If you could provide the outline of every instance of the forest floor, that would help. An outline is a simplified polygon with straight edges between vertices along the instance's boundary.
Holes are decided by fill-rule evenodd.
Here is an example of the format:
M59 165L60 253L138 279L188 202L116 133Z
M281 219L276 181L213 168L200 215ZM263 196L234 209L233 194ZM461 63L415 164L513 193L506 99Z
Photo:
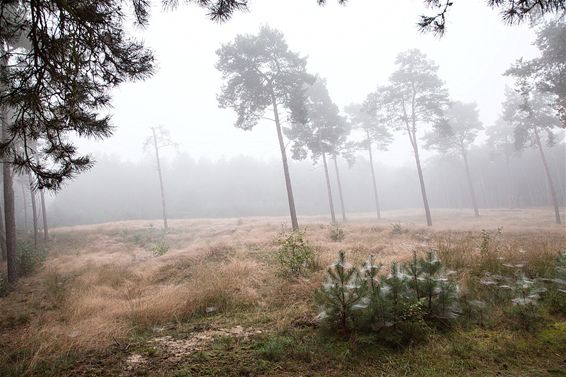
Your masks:
M522 264L527 275L536 275L547 270L560 250L566 250L566 227L554 224L550 209L484 210L480 218L475 218L467 211L433 210L434 227L422 226L422 213L415 211L386 212L382 221L373 220L370 215L353 217L342 227L345 237L340 241L332 241L327 218L301 218L301 225L315 251L316 262L312 272L292 280L279 273L276 238L287 218L266 218L170 220L168 233L163 238L159 221L135 221L59 228L51 230L47 260L32 273L22 278L10 294L0 299L0 376L434 376L566 376L566 315L546 310L542 311L543 322L533 331L520 330L504 310L478 325L455 324L451 329L435 329L425 342L393 348L360 333L345 337L322 330L316 319L318 311L313 299L314 292L323 282L326 267L334 261L339 250L345 250L350 261L359 265L371 254L387 267L393 260L404 261L411 257L413 250L420 252L434 248L450 268L457 269L463 291L470 276L479 276L491 268L503 269L493 257L490 266L478 263L483 230L488 230L491 256Z

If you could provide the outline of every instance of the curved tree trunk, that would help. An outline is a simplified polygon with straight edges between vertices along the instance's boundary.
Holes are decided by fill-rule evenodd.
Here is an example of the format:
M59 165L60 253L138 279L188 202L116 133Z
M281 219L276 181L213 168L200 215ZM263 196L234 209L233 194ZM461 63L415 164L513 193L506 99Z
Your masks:
M558 202L551 175L548 166L542 145L539 136L537 127L534 127L535 139L543 164L546 176L551 197L553 203L555 215L555 221L557 224L561 224L561 219L560 215Z
M21 182L22 198L23 204L24 224L24 230L27 235L28 229L28 216L27 203L25 190L25 186L23 182Z
M479 218L479 211L476 199L475 191L473 185L470 172L468 160L467 156L467 152L465 148L461 148L462 157L463 157L466 175L467 179L468 187L470 194L474 211L475 216Z
M418 148L415 140L413 135L413 138L415 141L413 144L414 155L418 173L421 191L425 213L427 224L428 226L432 226L432 220L427 196L424 179L421 166Z
M329 176L327 164L326 156L324 152L322 152L323 165L324 169L326 182L327 190L329 205L331 216L331 223L335 225L336 222L332 193Z
M341 182L338 165L337 162L337 158L335 154L333 157L334 164L337 180L341 210L342 214L343 222L347 222L345 207L343 198L343 194Z
M368 147L369 159L372 179L373 187L374 198L376 209L377 219L379 220L381 219L380 206L379 198L378 193L375 174L374 168L372 148L371 140L369 134L369 133L366 129Z
M292 226L293 230L299 230L299 227L296 212L289 170L285 148L279 117L275 95L271 87L271 97L277 133L280 149L283 167L289 207Z

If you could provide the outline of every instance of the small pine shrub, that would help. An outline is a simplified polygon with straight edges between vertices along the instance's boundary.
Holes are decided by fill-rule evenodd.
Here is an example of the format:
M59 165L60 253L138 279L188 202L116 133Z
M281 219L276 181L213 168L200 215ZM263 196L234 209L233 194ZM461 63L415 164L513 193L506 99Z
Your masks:
M329 235L331 240L335 242L341 242L345 237L345 233L343 229L339 225L335 224L330 229Z
M545 280L550 284L547 284L548 290L545 295L544 300L547 304L552 312L566 314L566 250L562 250L558 255L555 261L554 269L549 277Z
M293 277L299 276L309 269L312 269L314 265L314 252L312 247L305 238L305 232L297 231L291 232L281 232L277 237L276 242L279 246L277 252L277 257L281 272L284 276Z
M392 227L391 233L395 235L400 235L408 232L408 229L404 229L400 223L394 223L391 225Z
M66 291L65 290L65 284L64 280L60 274L56 272L49 272L46 277L46 288L47 296L49 300L54 307L59 307L62 305L65 298Z
M527 278L523 275L520 275L515 283L514 292L515 296L512 300L513 308L512 313L522 329L529 331L534 329L541 319L539 303L540 295L547 290L540 286L533 280Z
M28 275L32 273L46 258L46 250L38 248L34 248L32 244L26 243L19 243L17 246L16 253L17 271L20 276Z
M445 323L455 318L458 313L459 292L456 285L448 280L442 273L442 265L434 252L428 252L425 258L417 259L415 252L412 261L403 266L395 262L391 265L390 273L385 276L377 277L381 266L376 264L372 255L359 271L345 263L345 252L341 251L337 261L328 269L326 282L316 295L317 303L322 307L321 318L325 319L333 326L341 330L355 329L374 332L388 344L403 345L425 340L430 331L429 324Z
M352 328L353 322L353 312L357 309L363 308L363 305L358 305L361 301L365 294L365 289L366 285L362 282L359 271L356 267L346 263L345 251L340 251L338 259L327 269L326 280L322 288L315 293L315 298L317 303L322 309L318 317L328 322L334 327L346 332Z
M154 257L159 257L165 255L168 251L170 247L164 238L161 238L160 240L153 244L151 248L151 252Z

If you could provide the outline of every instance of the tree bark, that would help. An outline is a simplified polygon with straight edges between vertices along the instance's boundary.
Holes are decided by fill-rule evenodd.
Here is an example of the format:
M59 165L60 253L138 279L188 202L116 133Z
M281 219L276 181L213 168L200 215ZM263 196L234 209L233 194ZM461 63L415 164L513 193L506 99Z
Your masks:
M276 128L280 149L283 167L289 207L290 214L292 226L292 229L296 231L300 229L299 228L296 212L294 198L292 188L290 175L282 132L279 117L276 99L275 94L272 87L271 90L271 97L273 109Z
M1 257L2 261L6 261L7 257L6 252L6 241L5 234L4 219L1 205L0 207L0 241Z
M25 190L25 186L23 182L21 182L22 198L23 204L24 224L24 230L27 235L28 229L28 218L27 203Z
M36 197L31 176L31 175L28 174L29 183L30 189L31 202L32 210L32 221L33 227L34 245L37 249L38 239L38 219L37 212Z
M329 176L327 164L326 156L324 152L322 152L322 156L325 175L329 205L331 216L331 223L335 225L336 222L332 193Z
M551 175L549 169L544 152L539 136L537 126L534 127L535 140L540 153L541 160L542 160L547 180L550 193L554 208L555 216L555 221L557 224L561 224L561 219L560 215L558 202Z
M421 191L425 212L426 221L428 226L432 226L432 220L427 196L424 179L421 166L419 154L418 147L416 143L416 138L413 144L414 154L418 173ZM415 138L416 134L412 137Z
M344 202L341 182L338 165L337 162L337 158L335 154L333 157L334 164L337 180L339 196L340 202L343 222L346 222L347 220Z
M43 231L44 235L44 241L48 241L49 237L48 226L46 208L45 202L44 193L43 189L40 189L40 198L42 214Z
M373 187L374 198L376 209L377 219L380 220L381 218L380 205L377 187L375 173L374 168L372 148L371 140L369 135L369 131L366 130L368 146L369 159L372 179Z
M473 207L474 211L475 217L479 217L479 211L478 207L475 193L471 177L469 166L466 149L462 146L461 151L464 162L465 170L467 179L468 187L471 197Z
M155 128L151 127L153 135L156 158L158 174L159 178L160 190L161 198L162 212L164 227L164 231L168 231L167 215L165 198L163 182L162 175L161 167L160 163L159 148L157 141L157 137L156 135Z
M14 197L12 167L8 162L4 161L3 164L3 178L4 200L5 225L6 247L8 281L11 285L16 282L18 277L17 272L16 247L16 230ZM6 109L4 108L1 113L2 133L2 139L6 138L8 126L7 122Z

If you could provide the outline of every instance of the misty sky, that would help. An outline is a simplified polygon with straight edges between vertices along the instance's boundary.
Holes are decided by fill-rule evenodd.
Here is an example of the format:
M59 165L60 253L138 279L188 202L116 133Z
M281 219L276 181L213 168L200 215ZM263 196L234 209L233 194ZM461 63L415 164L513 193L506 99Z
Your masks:
M235 114L230 110L218 109L216 97L221 85L220 73L215 69L216 51L221 45L234 39L237 34L257 32L261 25L267 24L283 32L291 49L308 58L308 71L326 78L331 97L341 108L352 102L360 102L379 84L384 84L394 68L395 56L401 51L418 47L440 66L439 76L445 81L453 100L477 101L484 126L492 125L499 113L505 85L513 82L501 75L518 57L534 57L538 51L531 45L535 33L526 26L514 27L504 25L496 11L488 8L482 0L456 2L449 16L447 35L442 39L418 33L415 23L423 10L422 0L377 1L373 0L351 0L346 7L331 1L324 7L318 7L315 0L251 0L249 12L236 14L228 23L218 24L208 19L203 9L190 5L171 11L161 11L160 0L154 0L154 8L148 29L134 31L155 53L158 71L149 81L124 84L115 91L112 110L115 135L108 140L79 142L83 152L112 154L126 160L137 160L144 157L143 141L150 133L149 127L161 125L169 129L173 138L179 145L178 150L188 153L196 159L203 157L214 160L243 154L262 159L280 159L274 125L269 121L263 121L252 131L243 131L234 127ZM411 147L403 134L388 151L377 156L382 162L389 165L414 164Z

